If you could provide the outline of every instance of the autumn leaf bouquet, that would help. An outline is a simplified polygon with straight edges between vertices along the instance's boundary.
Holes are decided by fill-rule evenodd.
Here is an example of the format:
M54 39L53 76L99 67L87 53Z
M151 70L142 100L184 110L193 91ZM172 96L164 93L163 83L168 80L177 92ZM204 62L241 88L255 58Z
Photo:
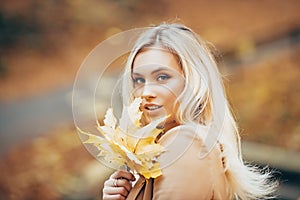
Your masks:
M104 121L104 126L101 126L97 121L97 128L103 137L84 132L78 128L79 132L88 136L88 139L83 143L92 144L99 150L99 154L96 156L102 157L105 161L114 163L119 166L127 166L132 170L142 175L146 178L156 178L162 174L157 158L165 151L164 147L157 143L155 141L157 137L163 130L156 127L161 123L166 120L167 116L154 121L145 126L141 126L141 121L142 113L139 108L142 101L142 98L136 98L130 105L123 108L121 117L118 121L114 116L112 108L109 108L106 113Z

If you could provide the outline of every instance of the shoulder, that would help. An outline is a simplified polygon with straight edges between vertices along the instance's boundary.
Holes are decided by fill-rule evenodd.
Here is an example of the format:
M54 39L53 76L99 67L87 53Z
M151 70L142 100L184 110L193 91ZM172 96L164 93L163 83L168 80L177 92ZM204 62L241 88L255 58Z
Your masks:
M174 128L170 130L163 135L159 141L159 143L165 147L166 151L160 157L160 162L162 167L166 167L170 165L178 163L182 160L189 160L189 163L195 164L195 168L197 167L196 165L205 163L206 164L214 164L219 163L221 156L221 152L218 144L216 141L212 148L209 148L205 141L205 137L208 131L206 127L194 125L182 125Z
M211 151L207 153L205 157L201 157L201 151L207 151L206 146L200 134L204 134L207 130L203 127L197 126L185 126L187 125L173 128L163 136L160 141L162 145L166 147L166 152L161 155L159 159L163 175L155 180L154 188L155 195L161 197L167 194L170 195L175 195L182 198L186 195L186 197L202 197L199 199L210 199L217 188L215 183L219 183L225 187L225 175L220 157L220 152L216 146Z
M200 141L198 142L202 142L204 137L207 132L207 128L203 127L204 126L189 124L191 125L183 125L177 126L171 129L164 134L159 141L160 144L165 145L169 145L174 142L180 138L181 139L192 141L196 139Z
M205 144L204 139L207 132L207 128L197 125L181 125L171 129L164 134L159 141L160 144L166 148L166 152L162 154L160 159L163 164L167 163L166 162L170 163L172 159L172 161L178 160L182 156L189 156L193 155L193 157L200 156L200 152L207 152L208 150Z

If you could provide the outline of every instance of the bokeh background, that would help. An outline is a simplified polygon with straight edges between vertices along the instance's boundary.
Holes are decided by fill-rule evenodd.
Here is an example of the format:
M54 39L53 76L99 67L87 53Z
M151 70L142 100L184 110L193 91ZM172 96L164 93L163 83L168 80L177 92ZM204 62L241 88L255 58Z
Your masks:
M214 46L214 51L224 78L228 96L240 128L243 144L243 151L246 161L261 165L267 165L276 170L275 176L281 183L277 199L300 199L300 193L300 63L300 0L274 1L270 0L256 1L232 1L134 0L125 1L121 0L49 0L45 1L29 0L1 0L0 5L0 157L0 199L101 199L102 182L113 172L91 156L81 142L74 127L71 105L72 88L78 68L91 50L102 41L116 33L133 28L146 26L163 22L179 22L189 26ZM119 74L119 67L109 72L109 80Z

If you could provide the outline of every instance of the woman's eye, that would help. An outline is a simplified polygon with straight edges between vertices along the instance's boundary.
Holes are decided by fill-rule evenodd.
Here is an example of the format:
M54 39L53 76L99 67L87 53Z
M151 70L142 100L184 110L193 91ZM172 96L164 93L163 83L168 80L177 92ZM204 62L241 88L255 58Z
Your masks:
M164 74L162 74L158 76L157 79L159 81L164 81L169 79L170 77L171 76Z
M133 78L134 85L135 84L140 84L145 83L145 79L143 78Z

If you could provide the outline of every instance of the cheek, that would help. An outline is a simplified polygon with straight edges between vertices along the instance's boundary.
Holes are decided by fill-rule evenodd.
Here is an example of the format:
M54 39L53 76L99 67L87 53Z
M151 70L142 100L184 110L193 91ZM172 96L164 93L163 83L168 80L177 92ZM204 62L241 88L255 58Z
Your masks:
M171 83L170 83L168 87L173 97L174 96L175 98L179 98L177 97L180 96L183 91L184 87L184 84L186 84L182 81L175 81Z
M175 106L175 103L178 98L182 93L184 89L184 82L179 82L179 81L175 83L173 84L175 85L170 86L170 89L168 93L167 92L168 96L166 96L167 102L169 102L169 104L168 106L170 110L173 110L173 112L177 110L178 108L179 110L179 103L178 101Z
M142 88L140 87L135 87L137 88L133 88L132 94L134 98L137 98L142 96Z
M175 90L170 91L172 90L165 91L165 94L164 92L163 97L165 101L164 104L165 102L165 107L168 111L169 112L174 112L174 108L175 110L179 107L177 106L179 105L175 104L177 99L181 92L177 89L178 90L173 89Z
M140 97L140 92L139 94L138 90L133 90L132 95L135 99L136 98Z

